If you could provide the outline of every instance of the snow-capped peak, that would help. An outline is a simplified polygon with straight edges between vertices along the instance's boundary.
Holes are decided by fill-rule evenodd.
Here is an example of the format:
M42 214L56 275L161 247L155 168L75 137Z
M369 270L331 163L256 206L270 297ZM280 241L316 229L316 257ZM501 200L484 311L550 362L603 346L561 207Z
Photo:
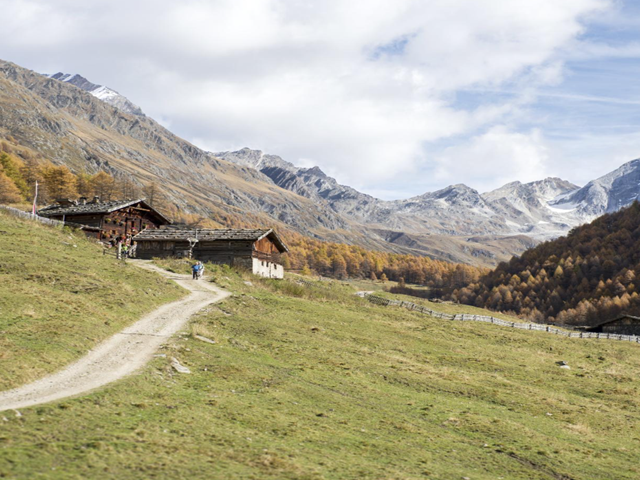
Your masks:
M141 116L145 116L141 109L116 91L105 86L95 84L78 74L68 74L60 72L51 75L45 74L48 77L60 81L71 84L90 93L97 98L127 113Z

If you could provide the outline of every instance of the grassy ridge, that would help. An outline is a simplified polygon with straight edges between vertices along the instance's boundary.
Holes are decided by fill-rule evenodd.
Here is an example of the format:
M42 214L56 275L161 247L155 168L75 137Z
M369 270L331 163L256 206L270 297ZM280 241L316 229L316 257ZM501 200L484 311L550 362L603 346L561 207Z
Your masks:
M0 475L18 478L116 478L387 479L427 478L450 479L638 479L640 400L636 379L640 373L640 352L637 345L560 338L542 333L504 329L481 324L440 321L402 309L375 306L353 295L353 289L335 283L306 286L258 279L223 268L209 267L217 281L239 293L219 306L210 307L191 322L192 333L207 336L217 344L206 343L186 334L166 344L167 358L158 358L140 374L81 398L23 410L21 418L5 412L7 421L0 422ZM168 363L173 355L192 370L190 375L177 374ZM556 360L567 360L571 370L557 368ZM185 264L172 264L174 271L186 268Z
M82 355L99 342L128 325L161 304L181 297L185 292L173 283L154 274L116 261L114 257L102 255L102 249L79 232L57 229L18 219L0 211L0 373L0 390L5 390L38 378L61 367Z

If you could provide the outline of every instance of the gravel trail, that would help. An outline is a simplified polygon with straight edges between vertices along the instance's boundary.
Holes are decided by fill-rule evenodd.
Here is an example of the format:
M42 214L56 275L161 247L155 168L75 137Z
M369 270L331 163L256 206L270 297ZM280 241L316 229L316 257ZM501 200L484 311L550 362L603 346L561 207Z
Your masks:
M191 292L188 296L178 301L163 305L140 320L116 334L97 346L86 355L60 371L26 385L0 393L0 411L22 408L45 403L81 394L110 383L132 373L146 364L160 345L184 326L192 315L208 305L222 300L231 294L204 280L195 281L188 275L183 275L167 272L145 261L135 260L130 263L133 263L141 268L156 272L170 279Z

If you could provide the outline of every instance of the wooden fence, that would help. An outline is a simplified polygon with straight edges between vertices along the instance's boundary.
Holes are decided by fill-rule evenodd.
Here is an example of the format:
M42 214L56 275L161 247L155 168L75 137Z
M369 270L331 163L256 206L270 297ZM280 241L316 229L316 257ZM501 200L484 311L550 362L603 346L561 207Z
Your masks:
M409 302L389 299L373 295L369 295L365 297L371 302L378 305L389 306L397 306L420 312L435 318L456 321L470 321L487 323L505 327L518 328L518 329L542 331L571 338L588 338L624 341L640 343L640 336L593 332L574 332L553 327L547 325L507 321L493 317L488 316L465 314L448 314L434 311L423 306Z
M50 226L58 227L62 227L67 226L73 228L83 229L88 228L84 225L71 222L64 222L59 220L51 219L32 214L16 208L3 205L0 205L0 208L10 215L20 218L33 221Z
M11 207L3 205L0 205L0 209L4 210L9 214L16 217L39 222L40 223L51 226L65 226L64 222L52 219L42 217Z

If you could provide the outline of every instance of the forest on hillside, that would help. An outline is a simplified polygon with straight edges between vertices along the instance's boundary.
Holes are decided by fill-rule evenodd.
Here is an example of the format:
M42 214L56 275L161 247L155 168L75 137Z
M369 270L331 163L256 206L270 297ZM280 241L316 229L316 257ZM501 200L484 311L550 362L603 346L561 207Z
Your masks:
M285 232L284 238L290 248L290 253L282 257L286 268L295 270L308 275L314 273L324 276L341 279L352 278L361 278L383 281L391 280L427 286L436 289L455 289L476 281L488 270L468 265L451 263L418 256L372 251L358 246L319 241L291 232Z
M265 218L249 213L240 216L232 213L212 215L208 217L184 212L166 198L160 185L153 183L142 185L135 183L129 175L115 175L102 171L92 174L84 172L73 173L67 166L53 164L41 155L6 141L0 141L0 204L30 204L33 200L36 180L39 185L38 205L42 206L53 202L57 199L99 196L104 201L122 199L145 198L149 203L177 223L182 223L191 228L259 228L265 225ZM371 251L358 246L316 240L287 229L277 229L290 248L289 254L283 256L283 264L287 270L295 270L307 275L314 274L338 279L363 278L382 281L393 280L423 285L438 289L455 289L476 281L486 270L467 265L457 264L417 256Z
M640 315L640 208L640 204L636 202L629 207L618 212L602 216L590 224L579 227L571 231L568 236L544 243L525 252L522 256L500 264L497 268L466 287L453 291L450 298L461 303L483 307L496 311L511 312L535 321L573 325L596 325L624 313Z

